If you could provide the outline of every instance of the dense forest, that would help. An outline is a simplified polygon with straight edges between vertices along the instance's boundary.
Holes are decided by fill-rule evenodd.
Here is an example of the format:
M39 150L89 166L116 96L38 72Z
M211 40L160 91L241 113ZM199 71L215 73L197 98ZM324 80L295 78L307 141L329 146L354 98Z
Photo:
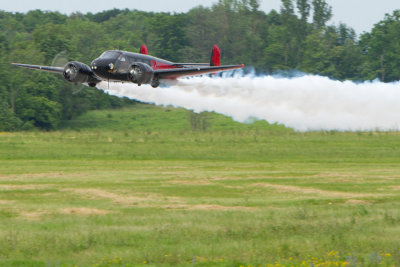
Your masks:
M152 55L178 62L208 62L211 46L218 43L222 51L222 63L227 64L245 64L253 67L259 72L270 74L294 70L327 76L339 80L354 80L358 81L379 79L385 83L400 79L400 9L386 15L371 31L357 36L352 28L343 24L330 26L329 22L333 15L331 7L323 0L282 0L280 11L273 10L267 14L259 9L259 0L220 0L209 8L198 6L185 13L158 13L115 9L94 14L74 13L68 16L60 13L37 10L31 11L25 14L0 11L0 131L28 130L37 128L47 130L56 129L60 123L92 109L115 108L129 105L133 101L109 96L101 91L87 87L73 85L67 82L59 75L24 70L11 66L11 62L47 65L54 65L61 53L70 60L76 60L88 64L105 50L116 49L137 52L141 44L145 43Z

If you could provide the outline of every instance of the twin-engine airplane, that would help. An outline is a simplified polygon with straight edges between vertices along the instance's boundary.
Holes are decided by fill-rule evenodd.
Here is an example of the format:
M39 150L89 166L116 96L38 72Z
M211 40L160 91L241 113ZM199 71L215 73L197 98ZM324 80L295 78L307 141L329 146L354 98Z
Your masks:
M64 78L70 82L87 84L92 87L103 81L120 82L131 82L140 85L145 84L149 84L153 87L158 87L160 84L160 80L167 79L176 79L180 77L200 75L242 68L245 65L230 65L220 66L220 52L218 46L215 44L212 50L210 63L176 63L172 62L148 55L147 47L143 44L140 49L140 53L133 53L124 51L110 50L105 52L91 63L90 67L84 63L73 61L67 63L64 67L42 66L14 63L10 63L16 66L31 69L36 69L44 71L63 74Z

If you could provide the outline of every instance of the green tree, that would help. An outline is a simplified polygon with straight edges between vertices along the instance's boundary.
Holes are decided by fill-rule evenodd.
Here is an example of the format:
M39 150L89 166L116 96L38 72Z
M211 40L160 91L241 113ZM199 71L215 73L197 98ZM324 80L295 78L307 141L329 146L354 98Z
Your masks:
M296 29L297 18L294 11L294 6L292 0L282 0L281 12L282 22L285 27L285 31L281 31L282 35L280 39L283 41L283 50L285 55L284 58L284 64L286 68L290 68L294 67L293 54L292 52L295 48L295 37L294 33Z
M313 13L313 23L314 29L320 30L321 29L326 26L326 23L331 19L332 15L332 10L331 6L328 5L325 0L314 0L312 1Z
M86 18L87 17L92 21L98 23L102 23L111 19L112 18L116 17L121 14L130 12L127 9L123 10L122 10L114 8L115 9L103 11L95 14L90 13L86 14Z
M307 23L308 18L310 14L311 4L310 6L309 0L296 0L297 8L300 15L300 19L302 23L302 26L305 26Z
M332 57L331 50L324 35L321 31L313 31L306 39L304 43L305 51L303 61L300 67L301 70L306 72L319 74L326 75L332 75L335 69L331 58Z
M259 5L259 0L249 0L249 6L251 7L251 11L253 12L257 12L259 10L260 4Z
M150 29L152 34L149 37L150 44L153 49L155 54L160 57L169 59L173 61L183 61L182 54L178 52L186 45L189 44L185 34L184 27L186 22L184 14L178 14L160 13L155 15L151 21L151 27Z
M16 115L9 107L7 103L4 99L0 99L0 131L14 131L19 130L22 124L22 122Z
M63 51L70 51L70 45L71 35L67 28L63 25L47 24L42 26L37 27L33 32L33 36L35 44L36 44L38 49L44 54L45 60L44 64L50 64L55 56L59 53Z
M375 25L371 32L363 34L360 39L360 46L364 55L363 57L362 72L364 79L372 79L379 78L383 81L386 82L398 80L400 76L400 42L399 38L400 34L400 10L395 10L391 15L387 14L383 20Z
M18 116L24 123L31 122L37 127L48 130L51 130L56 128L60 122L61 116L61 108L59 103L50 100L44 97L30 96L23 97L19 97L17 100L17 112Z
M21 20L25 28L28 32L31 32L38 27L47 24L65 24L66 21L68 17L65 15L63 15L58 12L52 12L37 10L32 10L22 17Z
M287 31L285 26L274 26L269 28L268 35L268 46L264 49L263 53L264 57L264 61L267 64L266 69L268 73L270 73L281 70L286 70L291 68L287 65L288 59L288 55L286 43L286 31Z

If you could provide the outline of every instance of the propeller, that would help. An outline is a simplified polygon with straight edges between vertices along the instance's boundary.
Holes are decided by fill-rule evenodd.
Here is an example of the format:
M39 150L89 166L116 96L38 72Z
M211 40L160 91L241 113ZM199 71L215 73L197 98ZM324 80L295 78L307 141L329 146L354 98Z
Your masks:
M72 80L76 75L78 71L77 70L75 65L71 64L70 65L69 63L68 68L65 69L64 75L66 79Z
M58 67L63 67L69 62L68 57L68 52L64 50L65 51L62 51L55 56L52 61L51 66Z
M60 67L64 68L71 60L69 59L68 52L64 50L60 52L54 57L52 61L51 66L56 67ZM69 79L74 77L77 73L77 68L73 65L69 65L69 67L64 73L65 78ZM82 90L86 87L82 84L78 84L76 85L72 85L72 94L76 94L80 92Z
M142 70L139 66L135 66L131 69L130 73L131 77L136 81L140 80L140 79L143 74Z

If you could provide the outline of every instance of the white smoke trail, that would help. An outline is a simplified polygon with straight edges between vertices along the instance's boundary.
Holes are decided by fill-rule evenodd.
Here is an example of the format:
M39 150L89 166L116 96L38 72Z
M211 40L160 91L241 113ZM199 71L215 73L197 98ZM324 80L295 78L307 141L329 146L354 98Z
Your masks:
M193 110L197 112L206 111L214 111L231 117L240 122L246 122L250 117L265 120L271 123L279 123L299 131L322 130L356 131L391 130L400 130L400 86L399 82L388 84L377 82L366 82L358 84L349 81L341 82L318 76L306 76L295 78L278 78L270 76L256 77L244 76L246 77L217 78L201 77L179 80L167 88L155 88L145 85L139 87L134 84L111 84L103 83L98 87L114 95L123 96L158 105L171 105Z

